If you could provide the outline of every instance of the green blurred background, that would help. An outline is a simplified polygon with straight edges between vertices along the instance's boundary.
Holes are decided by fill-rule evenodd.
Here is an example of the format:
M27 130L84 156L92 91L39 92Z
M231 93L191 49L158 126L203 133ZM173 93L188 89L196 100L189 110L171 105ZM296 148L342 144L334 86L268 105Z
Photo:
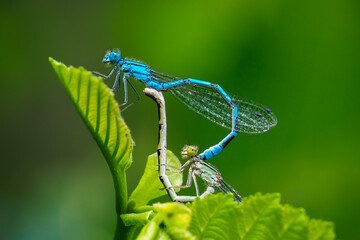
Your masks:
M72 1L18 1L1 2L0 75L1 139L0 192L0 239L111 239L115 225L114 194L110 173L103 157L69 99L48 61L49 56L68 64L106 73L111 70L104 67L101 61L106 49L121 48L122 55L142 60L156 70L181 77L190 77L218 83L227 91L267 105L277 114L279 122L276 128L262 135L239 135L220 155L210 160L222 173L225 179L244 196L256 193L281 192L283 203L305 208L310 217L334 221L338 239L359 239L358 220L360 207L359 144L360 13L360 2L356 0L303 1L267 0L215 1ZM198 144L202 150L219 141L228 131L202 118L178 102L170 93L166 93L169 130L168 147L179 156L183 144ZM128 184L130 193L134 189L142 174L147 156L157 150L157 111L154 102L142 94L142 101L122 113L136 143L133 154L134 163L128 171ZM143 85L135 83L137 90L142 93Z

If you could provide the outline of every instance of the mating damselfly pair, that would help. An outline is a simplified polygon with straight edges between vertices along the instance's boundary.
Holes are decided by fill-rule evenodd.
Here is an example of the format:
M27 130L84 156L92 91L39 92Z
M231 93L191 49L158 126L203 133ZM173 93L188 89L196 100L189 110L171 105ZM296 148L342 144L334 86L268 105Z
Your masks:
M116 72L115 81L112 88L113 92L119 90L121 85L120 79L123 72L122 80L124 89L124 101L120 106L128 105L125 108L131 105L140 99L140 95L136 91L134 87L128 79L133 78L143 83L148 87L161 91L169 90L173 94L182 102L192 110L213 122L221 126L231 129L230 133L218 143L205 150L205 151L198 155L200 159L206 160L216 155L224 149L232 139L236 137L239 132L256 134L266 132L277 124L277 118L270 109L260 104L227 93L217 84L190 78L181 78L173 76L153 70L150 66L140 62L122 58L119 51L108 51L103 58L104 64L115 65L107 76L97 72L92 72L104 79L108 79ZM137 98L134 102L128 104L128 92L127 85L129 85L136 94Z
M202 163L206 160L216 155L224 149L232 139L236 137L239 132L256 134L266 132L277 124L277 118L270 109L260 104L226 93L218 84L190 78L180 78L152 70L150 66L143 63L125 58L122 58L119 51L108 51L103 58L104 64L115 65L107 76L97 72L92 72L104 79L108 79L116 72L115 81L112 88L113 91L119 91L121 86L120 79L123 72L122 79L124 90L124 102L119 106L125 106L124 109L130 106L141 98L128 78L133 78L145 84L146 86L159 91L164 91L168 90L187 106L194 111L213 122L221 126L231 129L230 133L218 143L210 147L200 154L196 156L198 162ZM136 94L137 98L134 102L128 104L128 90L127 85L129 85ZM166 167L162 175L160 169L160 177L166 175ZM196 166L192 165L194 169L196 170Z

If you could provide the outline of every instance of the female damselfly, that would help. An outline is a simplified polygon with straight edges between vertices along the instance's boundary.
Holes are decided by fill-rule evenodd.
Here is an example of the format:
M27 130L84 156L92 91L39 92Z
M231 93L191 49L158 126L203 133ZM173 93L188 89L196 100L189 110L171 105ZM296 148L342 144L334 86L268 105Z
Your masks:
M181 173L189 166L188 178L186 185L182 186L172 186L169 188L187 188L191 187L193 179L196 191L196 196L200 197L198 187L196 179L196 176L200 177L204 181L207 186L206 192L215 193L215 187L219 189L223 194L232 193L236 202L241 203L242 199L241 195L232 187L226 182L223 179L220 172L213 166L207 162L197 157L198 147L190 145L186 145L182 151L182 155L184 159L190 159L180 168L169 165L165 166L178 170L166 170L177 173Z

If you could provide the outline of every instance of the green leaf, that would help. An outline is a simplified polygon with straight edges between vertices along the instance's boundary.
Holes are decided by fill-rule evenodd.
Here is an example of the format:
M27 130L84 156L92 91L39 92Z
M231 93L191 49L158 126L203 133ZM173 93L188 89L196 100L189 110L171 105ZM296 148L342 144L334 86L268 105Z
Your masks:
M297 209L290 206L286 205L282 207L282 224L283 226L281 231L279 232L278 239L307 239L308 231L307 222L308 224L308 218L305 213L305 209Z
M147 224L149 221L153 212L154 211L146 211L148 212L139 213L135 213L121 214L120 216L123 221L125 226L141 226Z
M130 167L132 160L133 141L130 135L130 131L120 116L120 111L118 105L114 99L113 94L103 82L102 79L95 77L83 68L68 67L61 63L49 57L49 60L63 85L76 109L101 150L107 162L111 172L115 186L117 217L118 222L115 239L119 237L124 233L124 225L120 217L120 214L126 213L127 205L127 188L125 171Z
M330 240L335 239L334 227L333 223L315 219L313 219L309 221L309 232L308 239L311 240Z
M158 240L172 240L169 235L165 233L165 232L161 230L159 236Z
M243 203L239 205L237 224L237 228L239 232L239 236L243 239L277 239L277 237L281 231L282 227L282 212L279 204L280 200L280 194L270 194L262 195L258 193L254 196L251 196L243 201Z
M158 216L156 216L143 227L136 239L139 240L154 240L159 238L160 233L161 229L160 231Z
M102 79L95 77L89 72L82 67L78 68L68 67L50 57L50 61L61 82L65 88L70 98L81 117L103 153L110 166L126 170L131 164L131 160L130 156L133 148L133 140L131 139L130 132L123 120L121 119L118 105L115 100L112 93L104 83Z
M167 194L166 190L160 190L164 187L159 179L158 164L158 158L157 153L154 153L148 157L148 158L144 173L137 187L132 193L130 197L129 202L134 202L137 207L147 204L151 200ZM177 157L170 151L168 149L167 154L167 164L175 166L180 168L181 164ZM182 174L168 172L168 175L173 185L176 186L182 185Z
M190 232L198 238L201 239L232 239L233 233L232 233L236 227L235 221L233 221L236 216L234 211L235 211L238 204L233 200L233 196L230 194L224 195L220 193L215 195L209 195L202 199L196 198L191 208L192 212L192 217L191 224L189 228Z
M167 227L169 228L165 228L163 231L170 239L175 240L195 240L198 239L187 230L186 229L182 229L174 227Z
M184 204L173 202L169 203L159 204L154 204L154 209L157 211L165 225L171 227L176 227L182 229L187 229L190 223L191 217L191 213L190 209L185 206Z
M158 212L158 216L161 220L165 227L163 231L163 234L174 240L190 240L197 239L187 230L191 220L191 213L190 209L185 206L184 204L172 202L173 203L154 204L154 209Z
M230 195L224 195L220 194L207 196L203 199L196 199L191 207L192 213L192 220L189 229L198 239L228 239L275 240L301 240L305 239L314 240L330 240L335 239L335 235L332 223L318 220L311 220L307 217L304 209L300 209L294 208L288 205L280 205L280 194L267 194L263 195L258 193L253 196L244 199L240 205L235 204Z

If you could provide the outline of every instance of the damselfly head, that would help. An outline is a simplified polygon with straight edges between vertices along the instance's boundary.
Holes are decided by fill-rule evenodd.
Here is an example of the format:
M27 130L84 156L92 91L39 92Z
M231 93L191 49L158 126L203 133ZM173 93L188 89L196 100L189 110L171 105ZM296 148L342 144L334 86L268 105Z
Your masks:
M120 52L116 51L108 51L105 55L103 59L103 63L108 64L114 64L118 63L121 59L121 57Z
M182 150L181 154L184 159L190 158L196 155L198 151L198 147L193 145L186 145Z

